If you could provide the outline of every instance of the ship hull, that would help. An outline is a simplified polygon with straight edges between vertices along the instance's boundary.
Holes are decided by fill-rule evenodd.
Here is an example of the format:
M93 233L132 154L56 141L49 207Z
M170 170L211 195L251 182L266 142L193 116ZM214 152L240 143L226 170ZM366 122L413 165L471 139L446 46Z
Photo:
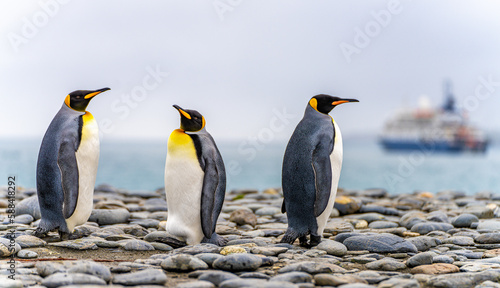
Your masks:
M380 143L385 150L390 151L411 151L416 150L434 152L453 153L470 151L471 152L484 152L487 150L488 142L478 142L471 144L472 143L460 142L438 141L427 141L405 140L381 139Z

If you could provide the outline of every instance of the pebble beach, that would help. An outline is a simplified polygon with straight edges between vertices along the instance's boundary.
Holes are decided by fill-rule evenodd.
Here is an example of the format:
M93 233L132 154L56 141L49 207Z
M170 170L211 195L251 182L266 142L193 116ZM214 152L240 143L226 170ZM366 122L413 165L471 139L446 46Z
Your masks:
M281 212L282 196L280 189L254 190L237 190L228 192L217 226L217 233L229 240L223 248L208 243L181 247L164 229L169 212L163 189L155 191L129 191L101 184L95 190L93 212L88 222L76 228L72 239L60 241L57 232L52 232L43 239L32 236L40 217L35 189L18 189L16 195L15 221L10 223L7 200L0 200L0 254L1 258L0 287L102 287L216 287L227 288L250 287L331 287L354 288L377 287L383 288L444 287L500 287L500 195L485 191L471 196L459 191L419 192L408 194L391 195L382 189L354 190L338 190L335 206L323 235L323 240L318 246L309 248L279 243L287 227L287 216ZM0 188L0 199L7 199L7 189ZM15 249L9 249L11 235L15 236ZM7 278L15 272L14 280Z

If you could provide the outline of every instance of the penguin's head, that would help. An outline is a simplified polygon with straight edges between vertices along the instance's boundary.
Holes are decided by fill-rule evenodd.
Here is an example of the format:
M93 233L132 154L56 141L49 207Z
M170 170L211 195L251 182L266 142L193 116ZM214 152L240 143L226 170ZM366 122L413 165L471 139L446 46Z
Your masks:
M80 90L74 91L67 95L65 101L66 105L74 110L84 112L89 103L92 98L99 94L108 90L110 90L110 88L101 88L103 89L93 90Z
M180 128L185 131L190 132L195 132L201 130L205 127L205 120L204 118L198 111L194 110L189 110L183 109L179 106L177 105L173 105L173 107L179 111L181 119L181 123Z
M338 105L345 103L352 102L360 102L356 99L345 99L337 97L324 94L320 94L311 98L309 102L309 105L317 111L324 114L327 114L334 108Z

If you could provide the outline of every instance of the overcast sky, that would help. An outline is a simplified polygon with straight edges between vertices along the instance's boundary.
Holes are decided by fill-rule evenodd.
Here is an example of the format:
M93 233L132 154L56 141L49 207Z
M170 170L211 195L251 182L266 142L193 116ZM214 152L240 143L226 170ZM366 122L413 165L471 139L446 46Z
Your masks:
M442 103L442 80L447 78L451 80L459 104L468 110L471 120L489 130L497 129L500 122L500 69L500 1L373 1L210 0L196 1L49 0L31 1L6 0L0 2L0 124L0 137L42 137L69 91L110 87L111 91L106 92L93 99L88 108L100 125L104 138L124 138L165 139L179 124L179 116L172 104L199 111L207 119L207 128L216 139L245 139L249 137L288 138L299 120L310 97L320 93L360 99L360 103L346 104L335 109L331 114L339 124L345 137L365 133L377 133L394 110L403 105L416 105L419 95L427 94L435 106Z

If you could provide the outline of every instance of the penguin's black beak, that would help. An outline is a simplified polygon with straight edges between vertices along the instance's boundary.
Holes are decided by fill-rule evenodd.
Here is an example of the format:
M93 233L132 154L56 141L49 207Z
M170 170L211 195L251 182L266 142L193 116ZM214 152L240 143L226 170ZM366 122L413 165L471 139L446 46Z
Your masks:
M185 111L181 107L177 105L173 105L174 108L178 110L181 115L182 116L188 119L191 119L191 115Z
M355 99L339 99L339 100L332 102L333 107L334 106L345 103L354 102L359 102L359 100Z
M85 95L84 99L90 99L101 93L112 89L109 88L107 87L105 88L100 89L90 92L89 94Z

